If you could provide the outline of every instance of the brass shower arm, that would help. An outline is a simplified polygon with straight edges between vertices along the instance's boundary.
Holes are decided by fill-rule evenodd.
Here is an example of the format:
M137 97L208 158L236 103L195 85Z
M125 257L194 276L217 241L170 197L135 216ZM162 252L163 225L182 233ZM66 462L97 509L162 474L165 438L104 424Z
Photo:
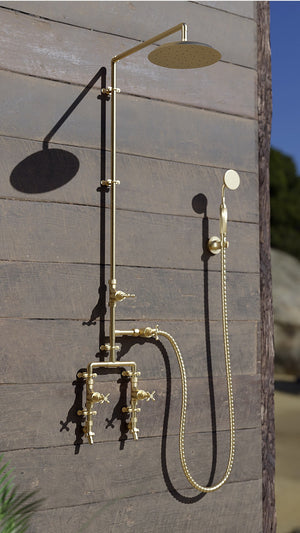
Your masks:
M175 26L135 46L117 55L112 58L112 64L117 62L122 59L129 56L150 45L176 32L181 30L181 41L187 41L187 23L180 23Z

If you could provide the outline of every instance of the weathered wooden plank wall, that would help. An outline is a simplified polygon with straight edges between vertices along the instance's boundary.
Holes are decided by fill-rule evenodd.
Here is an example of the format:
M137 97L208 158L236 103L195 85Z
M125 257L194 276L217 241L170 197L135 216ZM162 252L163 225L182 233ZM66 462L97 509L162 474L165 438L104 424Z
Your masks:
M258 533L262 530L261 475L260 380L257 365L260 313L256 66L256 2L15 2L0 2L1 122L0 126L1 308L1 399L6 408L1 417L1 450L15 468L18 483L25 491L38 487L46 501L31 523L31 532L115 531L119 526L125 533L136 527L141 533L160 532L205 531ZM118 85L123 89L118 101L118 142L117 173L121 183L117 191L117 277L120 288L136 293L136 300L124 302L116 309L119 327L157 324L174 335L183 350L189 382L186 455L193 475L203 484L220 478L226 463L229 443L226 388L222 341L219 257L210 257L205 248L208 237L217 232L222 178L225 169L234 167L241 174L241 187L227 195L229 213L228 294L237 431L237 457L228 483L216 493L202 497L189 486L181 470L178 452L178 433L181 387L176 360L167 343L153 340L122 339L120 357L138 361L142 387L156 391L156 403L142 405L139 422L142 437L135 443L128 435L122 407L128 399L128 385L118 372L99 376L97 389L110 394L110 404L99 406L95 424L96 435L93 447L82 441L77 413L85 394L75 372L99 357L99 346L108 330L107 301L109 217L110 195L99 189L100 179L109 176L110 102L98 98L101 87L110 85L110 57L182 21L189 23L189 39L211 43L223 53L221 62L206 69L182 72L164 70L149 63L143 51L119 63Z

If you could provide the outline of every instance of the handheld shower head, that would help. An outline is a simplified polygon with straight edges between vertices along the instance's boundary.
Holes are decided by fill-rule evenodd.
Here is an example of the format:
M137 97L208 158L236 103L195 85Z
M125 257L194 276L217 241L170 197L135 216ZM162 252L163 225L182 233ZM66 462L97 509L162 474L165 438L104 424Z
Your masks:
M238 188L240 184L240 179L239 174L235 171L231 169L225 172L223 180L224 186L225 186L231 190L234 190Z
M238 173L231 169L226 171L223 178L222 195L222 201L220 207L220 234L226 235L227 231L227 208L225 202L225 187L229 188L230 190L234 190L238 188L240 184L240 178Z
M159 66L176 69L187 69L205 67L214 64L221 58L221 54L217 50L206 44L190 41L177 41L168 43L159 46L148 55L149 61Z

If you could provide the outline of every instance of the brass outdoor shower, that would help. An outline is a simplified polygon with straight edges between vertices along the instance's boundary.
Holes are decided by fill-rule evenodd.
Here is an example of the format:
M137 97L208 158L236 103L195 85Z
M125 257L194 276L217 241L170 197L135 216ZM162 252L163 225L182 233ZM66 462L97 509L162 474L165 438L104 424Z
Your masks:
M186 410L187 406L187 385L186 374L183 359L176 341L169 333L159 330L158 326L133 329L125 331L116 330L116 308L117 304L127 298L134 298L135 294L129 294L117 288L116 267L116 187L119 182L116 178L116 100L118 91L116 81L116 73L118 61L176 32L181 30L181 41L165 44L152 51L148 57L151 62L162 67L180 69L197 68L210 65L218 61L222 57L219 52L206 44L187 41L187 27L186 23L180 23L172 28L112 58L111 65L111 87L102 90L103 93L111 96L111 179L101 181L101 184L110 188L111 194L110 223L110 268L109 291L110 320L109 343L101 346L100 350L109 352L109 360L102 362L93 362L88 365L86 372L78 373L78 376L86 380L86 406L77 413L86 418L83 430L90 444L93 444L93 417L96 413L93 409L95 403L109 402L108 397L94 391L94 379L98 375L93 371L98 368L129 368L122 373L131 379L131 398L130 407L124 407L122 411L130 414L130 419L128 427L134 439L138 439L137 415L140 410L137 403L142 400L154 400L154 392L150 393L139 389L138 384L139 373L135 362L116 361L116 354L118 350L115 338L125 336L152 338L157 339L161 336L167 338L171 344L177 357L181 375L182 389L182 398L179 441L180 458L183 470L190 484L200 492L211 492L222 486L230 475L234 458L235 438L234 411L229 347L227 305L226 276L226 250L228 246L227 235L227 210L225 202L225 187L234 190L239 186L239 174L233 170L228 170L225 174L222 188L220 212L220 237L212 237L207 244L208 248L212 254L221 253L221 279L223 332L229 411L230 437L230 450L227 468L221 481L213 486L205 487L198 484L191 475L186 464L184 445Z

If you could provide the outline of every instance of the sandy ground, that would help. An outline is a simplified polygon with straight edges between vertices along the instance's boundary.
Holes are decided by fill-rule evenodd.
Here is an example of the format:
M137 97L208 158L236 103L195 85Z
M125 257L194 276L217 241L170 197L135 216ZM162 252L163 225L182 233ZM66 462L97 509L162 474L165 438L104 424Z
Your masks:
M276 497L277 523L277 533L300 533L300 383L296 383L294 377L279 375L275 377L275 397L276 469L275 485Z

